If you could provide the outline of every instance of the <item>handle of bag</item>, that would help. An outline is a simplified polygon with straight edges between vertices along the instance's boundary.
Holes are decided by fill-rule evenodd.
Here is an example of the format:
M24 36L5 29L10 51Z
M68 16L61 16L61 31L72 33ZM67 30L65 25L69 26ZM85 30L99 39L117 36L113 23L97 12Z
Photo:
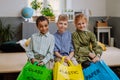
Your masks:
M67 63L69 66L74 66L74 65L70 59ZM63 64L65 60L64 61L65 57L64 55L61 60L61 64Z
M69 67L70 66L74 66L74 65L70 59L68 62Z
M64 62L65 56L63 56L60 62L62 65Z
M38 66L38 62L36 60L33 64L33 65ZM44 65L39 65L42 67L46 68L46 66Z
M38 62L36 61L32 64L37 66L38 64Z

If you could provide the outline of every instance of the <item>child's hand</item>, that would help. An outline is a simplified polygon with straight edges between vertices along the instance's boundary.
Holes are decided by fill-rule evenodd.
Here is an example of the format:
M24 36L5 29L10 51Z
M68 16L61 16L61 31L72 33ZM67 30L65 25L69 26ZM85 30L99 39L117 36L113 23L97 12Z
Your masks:
M71 59L70 58L69 56L65 56L65 60L64 58L65 62L67 62Z
M93 53L89 53L89 57L91 58L92 62L96 62L100 60L100 57L97 55Z
M36 59L33 58L30 60L33 65L35 61L36 63Z
M33 58L32 60L31 58L31 63L34 64L35 62L39 63L36 65L41 66L39 65L43 65L45 64L41 61L39 61Z
M40 61L38 64L38 66L44 65L43 61Z
M94 63L100 60L100 57L96 56L96 57L92 59L92 63L93 61Z
M97 55L93 53L89 53L89 57L92 59Z

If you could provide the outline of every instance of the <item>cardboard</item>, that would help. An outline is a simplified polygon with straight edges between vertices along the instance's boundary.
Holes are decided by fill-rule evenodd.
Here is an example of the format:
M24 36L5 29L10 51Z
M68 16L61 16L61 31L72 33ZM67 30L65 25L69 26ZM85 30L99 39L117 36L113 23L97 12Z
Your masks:
M108 23L106 22L97 22L97 27L107 27L108 25Z

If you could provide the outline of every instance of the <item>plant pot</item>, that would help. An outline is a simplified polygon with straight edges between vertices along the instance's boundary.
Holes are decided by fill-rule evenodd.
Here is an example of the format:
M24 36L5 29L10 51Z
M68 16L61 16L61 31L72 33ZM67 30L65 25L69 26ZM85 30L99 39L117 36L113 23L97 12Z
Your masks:
M36 21L36 19L40 16L32 16L33 21L37 22Z
M47 17L49 21L55 21L55 16L45 16Z

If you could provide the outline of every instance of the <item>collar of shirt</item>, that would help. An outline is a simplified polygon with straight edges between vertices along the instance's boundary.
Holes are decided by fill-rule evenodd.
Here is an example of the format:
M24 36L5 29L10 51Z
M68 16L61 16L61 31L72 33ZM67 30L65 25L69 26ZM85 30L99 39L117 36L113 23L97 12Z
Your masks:
M66 30L65 32L61 33L57 30L57 34L62 35L63 35L69 31Z
M47 32L46 34L43 34L39 32L39 34L37 35L48 37L48 35L51 33Z
M78 30L78 29L75 31L80 32L84 32L89 31L87 29L83 30Z

